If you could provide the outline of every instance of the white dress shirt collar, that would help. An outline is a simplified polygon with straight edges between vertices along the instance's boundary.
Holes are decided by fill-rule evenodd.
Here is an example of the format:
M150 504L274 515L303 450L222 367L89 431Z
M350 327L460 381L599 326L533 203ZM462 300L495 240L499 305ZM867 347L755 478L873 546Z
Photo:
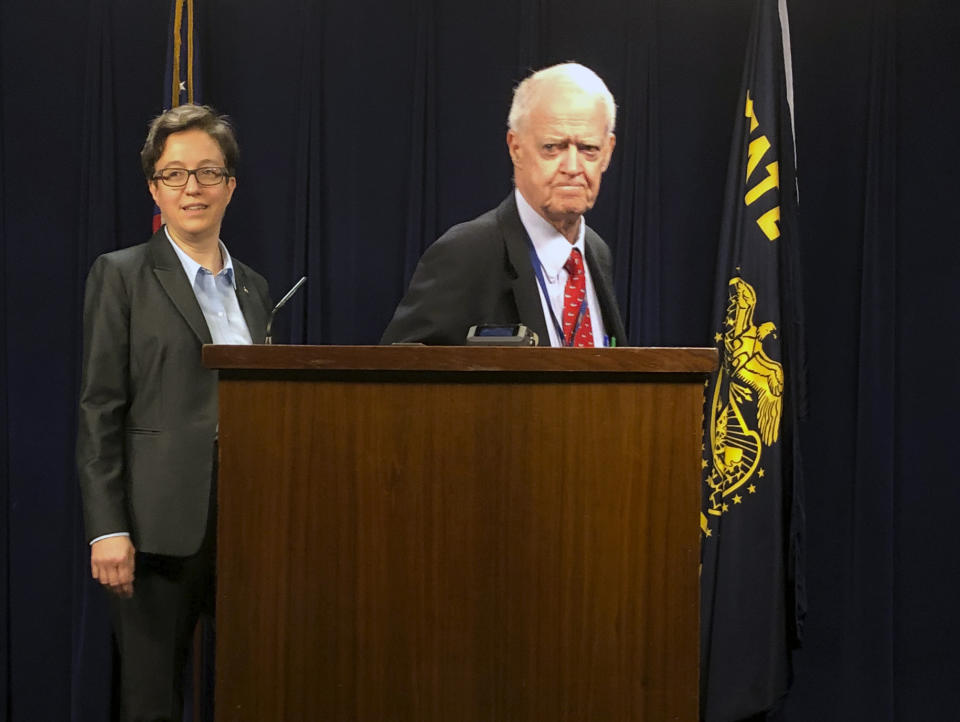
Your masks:
M530 238L548 281L553 282L569 257L572 249L577 247L585 261L585 222L581 216L576 242L572 244L552 225L527 203L520 191L515 189L516 202L521 221Z

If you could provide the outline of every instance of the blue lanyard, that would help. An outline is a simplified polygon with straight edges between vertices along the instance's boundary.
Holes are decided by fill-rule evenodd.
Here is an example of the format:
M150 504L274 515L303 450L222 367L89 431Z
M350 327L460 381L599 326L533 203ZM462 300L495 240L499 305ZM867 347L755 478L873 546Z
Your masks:
M542 270L542 264L531 241L528 236L527 240L531 263L548 309L557 335L564 347L572 347L577 334L587 309L587 298L585 294L580 306L579 311L570 335L569 342L555 314L546 285Z

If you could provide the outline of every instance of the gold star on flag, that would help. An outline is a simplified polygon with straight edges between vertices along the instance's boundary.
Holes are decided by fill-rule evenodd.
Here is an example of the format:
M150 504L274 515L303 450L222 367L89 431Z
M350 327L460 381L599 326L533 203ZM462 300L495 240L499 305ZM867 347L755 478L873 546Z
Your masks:
M734 498L734 502L737 504L739 504L742 502L742 498L738 495L737 494Z
M723 512L727 512L729 508L728 505L729 504L724 503L722 506L722 508Z
M757 474L759 478L764 478L765 474L765 470L761 468L761 469L758 470Z
M702 469L706 469L708 465L708 460L706 459L702 459Z
M754 494L756 491L756 486L751 484L748 488L750 494Z

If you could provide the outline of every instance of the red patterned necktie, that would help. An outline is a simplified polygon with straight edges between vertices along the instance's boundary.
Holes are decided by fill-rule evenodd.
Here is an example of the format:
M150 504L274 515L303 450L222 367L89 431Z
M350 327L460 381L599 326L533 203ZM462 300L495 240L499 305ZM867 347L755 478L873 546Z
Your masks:
M563 325L564 336L568 346L583 347L594 347L593 334L590 318L589 309L584 302L586 295L586 289L585 276L582 257L580 251L574 248L564 266L568 274L564 296ZM581 308L583 306L583 315L577 327L577 323ZM572 343L569 341L576 326L576 333Z

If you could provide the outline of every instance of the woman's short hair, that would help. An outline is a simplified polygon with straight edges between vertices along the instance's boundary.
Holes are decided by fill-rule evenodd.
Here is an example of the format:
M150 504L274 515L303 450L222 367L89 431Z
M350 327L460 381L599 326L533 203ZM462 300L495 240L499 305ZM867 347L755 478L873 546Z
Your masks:
M230 176L235 176L239 157L239 149L233 128L227 116L218 114L213 108L203 105L185 104L162 113L151 121L146 139L140 154L142 167L147 180L152 180L156 172L156 164L163 153L166 141L171 134L193 129L206 131L217 143L224 157L225 166Z

